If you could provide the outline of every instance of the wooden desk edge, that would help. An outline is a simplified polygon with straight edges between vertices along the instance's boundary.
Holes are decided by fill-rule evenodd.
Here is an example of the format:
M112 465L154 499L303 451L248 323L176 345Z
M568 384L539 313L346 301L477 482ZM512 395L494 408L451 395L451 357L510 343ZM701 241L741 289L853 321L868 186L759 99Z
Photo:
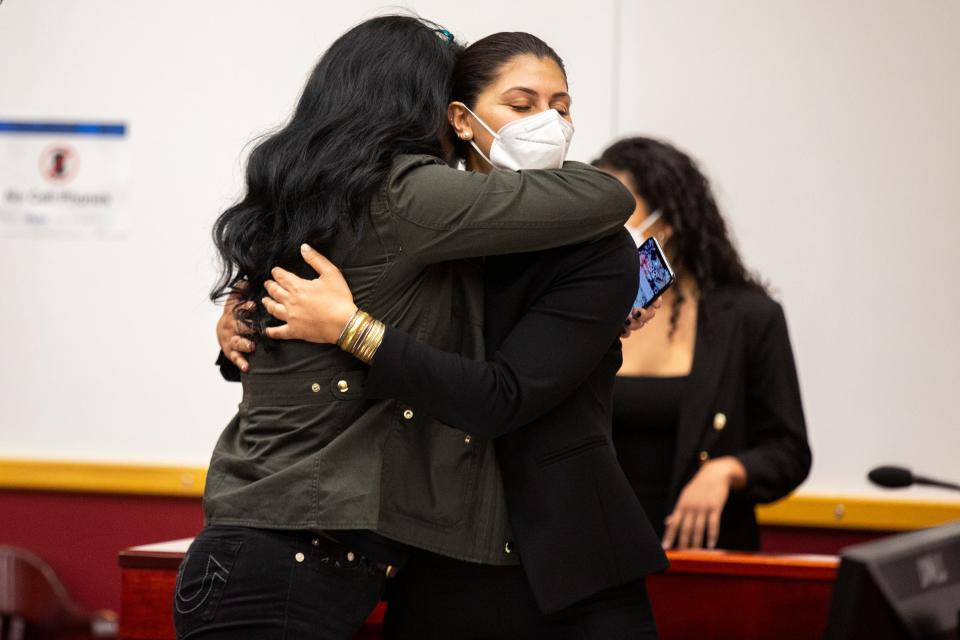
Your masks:
M120 551L118 555L118 563L121 568L140 569L178 569L193 539L187 538L172 541L135 546Z
M716 574L762 577L772 577L831 582L835 580L840 561L838 557L825 555L795 554L747 553L742 552L691 550L673 550L666 552L671 565L667 573L683 573Z
M834 581L839 564L837 556L731 552L718 550L672 550L667 552L671 565L667 573L719 574L762 577L776 577L818 581ZM120 567L130 569L178 569L191 540L185 539L169 542L131 547L120 552L118 560Z

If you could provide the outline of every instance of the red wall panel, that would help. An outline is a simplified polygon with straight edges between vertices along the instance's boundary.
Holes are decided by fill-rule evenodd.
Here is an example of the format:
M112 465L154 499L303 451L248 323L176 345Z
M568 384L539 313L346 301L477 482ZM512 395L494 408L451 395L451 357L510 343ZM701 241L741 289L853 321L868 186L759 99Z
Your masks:
M120 549L135 545L194 536L202 528L203 520L200 500L195 498L167 498L132 496L0 491L0 543L25 548L40 556L53 567L75 600L87 608L120 610L120 573L117 563L117 554Z
M199 498L167 498L119 495L0 491L0 543L26 548L45 559L59 575L74 598L82 605L91 609L107 608L120 611L120 573L117 563L117 553L125 547L195 536L204 522ZM790 527L763 527L764 550L787 553L837 553L842 547L880 537L884 532Z

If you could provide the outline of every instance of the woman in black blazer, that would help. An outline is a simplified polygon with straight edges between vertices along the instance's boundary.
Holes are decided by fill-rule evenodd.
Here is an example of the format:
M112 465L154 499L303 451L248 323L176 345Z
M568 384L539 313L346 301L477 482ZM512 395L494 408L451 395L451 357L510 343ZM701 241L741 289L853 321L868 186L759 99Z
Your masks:
M607 149L594 164L619 178L633 193L638 206L627 225L638 244L648 235L657 236L677 273L678 283L664 295L662 319L624 341L624 363L616 380L614 402L614 439L619 459L665 548L715 547L756 551L761 546L754 505L780 500L807 477L811 461L795 365L782 306L770 298L761 282L747 271L731 241L705 176L690 157L663 141L637 137L619 141Z

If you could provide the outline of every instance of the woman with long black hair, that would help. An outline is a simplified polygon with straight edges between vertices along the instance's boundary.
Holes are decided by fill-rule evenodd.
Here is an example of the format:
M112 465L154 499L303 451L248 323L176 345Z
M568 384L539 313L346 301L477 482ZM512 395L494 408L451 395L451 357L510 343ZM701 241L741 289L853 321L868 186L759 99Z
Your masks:
M204 496L206 526L193 543L179 573L175 597L175 619L179 638L350 638L378 601L385 582L404 563L409 545L461 560L498 565L516 564L510 553L505 499L491 443L473 442L406 403L365 398L366 363L383 325L363 319L351 329L349 351L297 341L272 341L265 336L270 320L261 303L272 265L306 273L298 248L307 241L337 259L365 310L437 347L475 357L483 356L481 256L551 248L617 234L634 204L618 181L591 167L556 157L536 171L483 173L458 171L448 166L451 148L446 113L455 61L461 48L447 30L413 17L388 16L365 21L334 42L313 70L290 122L256 146L247 165L246 195L218 218L213 235L224 269L212 297L229 296L239 319L253 327L256 347L241 378L244 399L213 450Z
M467 444L494 443L503 477L513 538L503 548L523 566L491 566L421 551L414 554L392 587L384 635L391 640L637 639L657 637L643 578L667 565L664 554L617 461L610 439L612 385L621 360L619 336L638 288L637 254L628 233L621 233L598 241L544 251L488 258L484 263L486 362L438 349L415 339L420 334L390 326L375 336L367 359L373 363L364 386L368 398L396 398L457 428ZM467 171L490 176L524 175L572 131L571 101L562 59L541 40L527 33L498 33L474 43L461 55L454 72L453 97L448 113ZM349 352L368 320L336 266L308 247L303 255L320 277L300 278L279 267L267 285L266 309L286 323L266 330L270 336L337 344Z
M657 236L675 269L679 281L663 296L665 320L624 341L624 363L616 382L614 400L614 438L620 462L666 548L714 547L755 551L761 546L754 505L779 499L797 487L807 475L811 462L797 375L783 310L769 295L764 284L745 267L731 239L707 179L691 157L664 141L636 136L618 141L605 150L595 164L620 179L635 195L636 209L627 226L639 242L647 235Z

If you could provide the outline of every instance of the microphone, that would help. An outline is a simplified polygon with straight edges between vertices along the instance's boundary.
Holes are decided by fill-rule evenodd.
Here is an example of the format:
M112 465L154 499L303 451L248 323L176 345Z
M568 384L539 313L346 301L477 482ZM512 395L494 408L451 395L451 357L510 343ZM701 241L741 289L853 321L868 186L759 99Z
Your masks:
M956 490L960 490L960 485L915 475L908 468L893 466L880 466L868 472L868 479L876 485L886 488L902 488L917 485L931 486Z

